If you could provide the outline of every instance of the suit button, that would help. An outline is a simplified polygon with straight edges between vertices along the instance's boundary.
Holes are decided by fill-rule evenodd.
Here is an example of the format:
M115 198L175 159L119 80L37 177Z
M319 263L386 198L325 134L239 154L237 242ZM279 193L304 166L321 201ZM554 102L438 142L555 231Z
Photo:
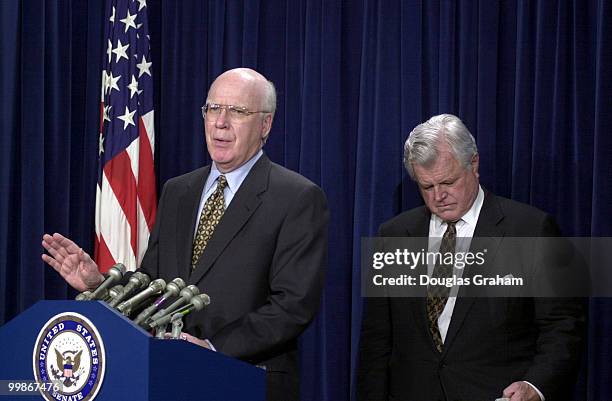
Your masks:
M444 362L440 362L439 364L439 368L442 369L446 368L447 366L448 365Z

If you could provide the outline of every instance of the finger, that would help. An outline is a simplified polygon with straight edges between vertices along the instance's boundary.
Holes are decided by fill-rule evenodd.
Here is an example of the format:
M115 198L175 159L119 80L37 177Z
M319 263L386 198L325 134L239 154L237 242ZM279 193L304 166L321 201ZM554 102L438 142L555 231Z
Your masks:
M42 254L42 260L46 263L50 265L53 269L59 272L61 271L61 264L59 263L54 259L48 255L44 254Z
M63 257L67 257L72 254L78 251L78 247L74 243L74 242L69 239L58 233L53 233L53 241L51 244Z
M58 241L60 245L66 249L69 253L74 253L78 252L79 248L79 247L75 242L68 238L58 233L55 233L54 236Z
M44 237L43 240L41 243L42 246L47 250L51 249L52 248L51 243L50 241L47 241Z
M45 250L50 251L48 250L53 249L52 246L52 241L48 239L43 237L43 242L42 240L41 244Z
M58 240L54 237L52 241L48 242L48 243L50 247L49 249L53 249L57 255L61 255L64 258L69 256L69 253L61 243L62 242Z
M89 264L93 262L93 260L87 252L85 252L81 247L79 252L80 258L84 263L88 263Z
M43 246L51 256L52 257L57 260L59 264L63 263L64 257L54 248L50 244L43 241L42 244Z
M42 245L47 249L53 247L54 240L53 239L53 238L47 235L45 235L44 237L43 235Z
M67 239L62 234L55 232L52 236L56 241L61 242L61 241Z
M55 249L64 257L67 257L75 253L72 251L68 248L62 243L60 242L61 243L56 243Z

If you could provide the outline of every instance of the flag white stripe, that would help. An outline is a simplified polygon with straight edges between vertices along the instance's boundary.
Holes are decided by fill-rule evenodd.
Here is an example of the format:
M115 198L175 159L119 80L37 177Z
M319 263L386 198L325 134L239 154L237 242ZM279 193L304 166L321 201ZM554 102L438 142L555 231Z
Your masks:
M101 205L99 218L100 220L100 237L103 238L114 260L124 263L128 270L136 270L137 266L135 257L131 248L131 228L127 219L107 179L106 174L103 173L101 193L100 191Z
M130 161L131 169L136 182L138 184L139 170L139 162L140 146L140 142L137 137L126 149L127 154Z
M96 185L96 197L95 218L95 230L96 236L100 241L100 233L99 229L100 225L101 205L101 192L100 185Z
M141 205L138 200L138 208L137 206L138 214L138 266L140 266L143 257L146 251L150 234L146 219Z
M155 149L154 126L154 110L151 110L151 111L141 116L151 147L152 151Z

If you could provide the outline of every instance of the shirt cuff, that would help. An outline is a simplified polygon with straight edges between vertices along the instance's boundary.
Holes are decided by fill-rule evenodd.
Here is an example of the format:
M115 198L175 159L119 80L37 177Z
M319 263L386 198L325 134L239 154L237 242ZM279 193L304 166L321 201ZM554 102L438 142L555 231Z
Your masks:
M217 352L216 347L215 349L214 345L207 339L202 340L205 341L212 351ZM543 400L542 396L540 395L541 396L542 400ZM537 391L537 389L535 390ZM538 392L540 394L539 391Z
M534 389L538 395L541 401L545 401L545 397L544 396L536 386L531 383L527 381L523 381L526 383Z

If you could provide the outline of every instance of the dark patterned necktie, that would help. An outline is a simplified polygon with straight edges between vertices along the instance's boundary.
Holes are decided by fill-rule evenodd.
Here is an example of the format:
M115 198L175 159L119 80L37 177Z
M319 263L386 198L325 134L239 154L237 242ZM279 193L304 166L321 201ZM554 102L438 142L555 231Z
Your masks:
M438 352L442 352L443 348L443 343L438 325L438 319L445 307L450 292L450 288L443 285L429 285L427 291L427 314L429 322L429 329ZM452 277L453 269L453 264L444 264L445 256L449 252L455 254L456 238L456 231L455 222L448 222L446 231L442 239L439 251L442 258L441 263L437 263L434 268L432 275L435 278L447 278Z
M224 189L228 184L224 175L219 175L216 189L213 193L207 200L201 213L196 233L193 244L192 257L192 269L195 269L196 265L215 229L224 213L225 209L224 197L223 193Z

